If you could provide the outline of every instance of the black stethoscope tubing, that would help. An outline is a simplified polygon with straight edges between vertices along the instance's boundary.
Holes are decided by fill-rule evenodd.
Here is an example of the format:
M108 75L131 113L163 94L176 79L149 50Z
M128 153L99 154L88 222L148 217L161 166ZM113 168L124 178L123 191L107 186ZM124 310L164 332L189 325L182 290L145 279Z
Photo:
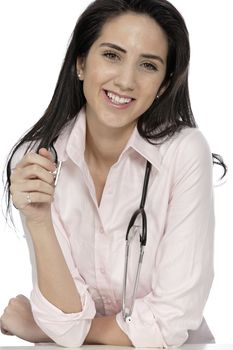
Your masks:
M146 213L144 208L147 195L149 179L151 170L151 162L147 161L142 192L140 206L134 213L131 218L127 229L126 236L125 257L124 274L123 281L122 304L122 312L123 318L125 322L130 323L132 319L131 315L133 310L136 294L137 289L140 275L141 267L143 259L144 251L144 247L146 246L147 238L147 220ZM137 268L135 280L133 288L132 298L129 307L126 306L127 283L128 267L129 254L131 238L130 235L131 230L134 226L136 219L141 215L142 220L142 224L141 231L139 239L140 239L140 251Z

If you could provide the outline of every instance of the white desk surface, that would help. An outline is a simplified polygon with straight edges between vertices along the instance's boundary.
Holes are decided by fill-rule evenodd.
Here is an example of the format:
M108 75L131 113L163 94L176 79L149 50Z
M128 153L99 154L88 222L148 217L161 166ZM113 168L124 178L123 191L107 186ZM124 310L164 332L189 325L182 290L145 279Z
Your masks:
M179 349L184 350L233 350L233 344L187 344L183 346ZM0 350L33 350L31 349L38 350L59 350L66 349L63 347L61 347L54 344L44 344L44 345L22 346L9 346L1 347L0 345ZM131 347L112 346L96 345L85 345L81 347L81 349L86 350L125 350L134 349ZM153 348L139 348L137 349L144 350L149 350ZM78 348L65 348L72 350L76 349ZM175 348L171 348L169 349L173 349Z

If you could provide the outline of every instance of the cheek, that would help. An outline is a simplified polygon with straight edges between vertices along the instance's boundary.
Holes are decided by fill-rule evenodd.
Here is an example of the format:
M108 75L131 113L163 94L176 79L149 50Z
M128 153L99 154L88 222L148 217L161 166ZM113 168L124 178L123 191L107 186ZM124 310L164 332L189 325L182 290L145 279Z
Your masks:
M144 113L152 104L156 98L159 89L159 85L153 82L153 83L146 82L148 83L141 89L141 95L142 93L141 100L142 101L140 114Z
M83 86L84 88L84 94L89 93L96 93L100 92L106 82L108 82L110 75L108 71L99 69L92 69L92 70L85 73L84 78Z
M145 81L143 86L142 87L142 91L144 91L144 95L147 100L152 100L152 102L153 102L157 95L161 86L163 81L163 77L158 76L158 77L152 80Z
M100 83L99 70L97 69L87 69L84 71L83 90L83 91L87 101L89 101L91 100L98 89L99 83Z
M144 90L144 95L145 101L147 101L150 105L153 102L157 95L159 88L159 86L158 85L153 83L154 84L148 84L144 87L143 92Z
M90 87L97 87L101 88L101 85L105 84L114 79L114 78L117 74L117 70L115 66L109 64L103 63L102 59L96 58L98 59L92 60L88 60L84 71L84 81L86 80L86 84L90 84Z

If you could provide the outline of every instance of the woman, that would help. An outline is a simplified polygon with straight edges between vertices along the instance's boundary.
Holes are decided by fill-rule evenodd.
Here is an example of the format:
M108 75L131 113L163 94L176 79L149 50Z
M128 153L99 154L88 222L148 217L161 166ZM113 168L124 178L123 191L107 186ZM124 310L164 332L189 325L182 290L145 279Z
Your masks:
M15 335L32 342L53 341L60 345L75 347L84 343L95 344L130 345L142 347L157 347L178 346L186 342L214 342L213 338L203 318L203 310L213 281L213 237L214 223L212 177L212 156L206 140L197 127L192 114L188 90L189 43L186 26L180 14L169 2L162 0L96 0L86 10L77 22L51 102L42 118L20 141L14 149L8 163L8 186L14 206L20 211L29 246L34 274L34 282L30 300L23 296L11 299L1 319L2 332ZM130 250L125 292L123 286L125 255L125 239L129 221L132 227L129 231ZM145 252L134 300L132 293L136 280L140 244L139 236ZM214 156L216 160L226 168L220 157Z

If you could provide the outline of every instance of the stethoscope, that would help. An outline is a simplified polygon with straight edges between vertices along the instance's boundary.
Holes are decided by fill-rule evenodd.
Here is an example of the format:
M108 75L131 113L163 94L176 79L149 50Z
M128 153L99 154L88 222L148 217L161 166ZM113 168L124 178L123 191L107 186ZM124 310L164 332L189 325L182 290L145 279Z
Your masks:
M126 235L125 258L124 273L123 282L122 305L122 315L125 322L130 323L132 319L132 314L140 275L141 267L143 259L144 251L144 247L146 246L147 238L147 220L146 213L144 208L146 199L149 180L151 168L151 162L147 161L142 192L140 206L134 213L131 218L127 230ZM129 256L130 248L130 244L135 236L135 234L139 233L140 247L140 251L135 279L133 287L133 291L132 295L131 302L127 307L126 304L127 284L128 268ZM138 219L141 221L141 225L135 225L135 223ZM140 227L140 232L138 232L138 227Z
M147 220L146 213L144 208L146 199L149 180L151 169L151 163L147 160L141 199L140 206L134 213L130 219L126 233L125 259L123 280L122 303L122 315L125 322L130 323L132 319L132 314L137 291L141 268L144 253L144 249L146 245L147 239ZM137 269L134 283L133 287L133 291L131 301L127 307L126 302L127 286L128 266L130 250L130 245L136 234L139 234L140 247L140 251L138 261ZM53 173L55 178L54 183L55 187L57 185L58 179L61 171L62 161L57 161L57 170ZM141 225L138 225L138 221L140 221ZM140 226L140 232L138 229Z

